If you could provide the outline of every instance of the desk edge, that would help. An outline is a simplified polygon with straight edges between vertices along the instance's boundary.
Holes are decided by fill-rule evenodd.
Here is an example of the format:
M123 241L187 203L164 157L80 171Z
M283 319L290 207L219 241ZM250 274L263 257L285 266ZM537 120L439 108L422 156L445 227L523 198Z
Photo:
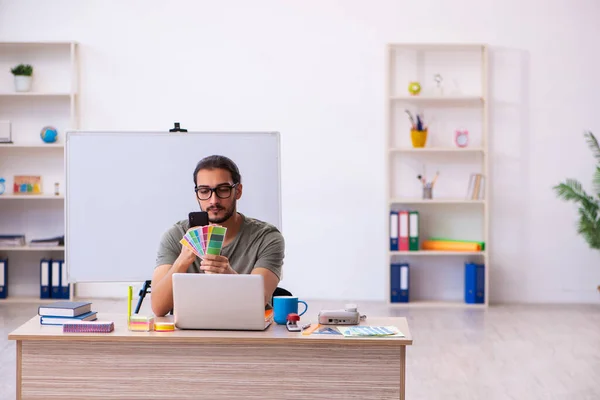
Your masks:
M414 341L410 338L387 338L383 337L373 338L309 338L303 336L284 338L279 337L271 338L211 337L189 337L173 336L169 337L169 332L163 335L141 336L117 336L109 334L98 334L94 335L73 333L60 335L46 335L12 334L12 333L8 335L8 340L23 341L75 341L98 342L127 342L150 343L184 343L207 344L243 344L247 345L258 344L312 345L317 344L340 345L349 346L356 345L387 346L391 347L412 345Z

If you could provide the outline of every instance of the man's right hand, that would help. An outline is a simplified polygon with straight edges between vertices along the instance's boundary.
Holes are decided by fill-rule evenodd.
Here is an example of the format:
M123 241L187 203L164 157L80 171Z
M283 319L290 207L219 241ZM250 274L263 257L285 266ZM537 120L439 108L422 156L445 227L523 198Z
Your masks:
M182 246L182 249L180 254L178 258L178 260L181 266L185 266L186 271L189 266L194 262L196 258L196 254L195 254L186 246Z

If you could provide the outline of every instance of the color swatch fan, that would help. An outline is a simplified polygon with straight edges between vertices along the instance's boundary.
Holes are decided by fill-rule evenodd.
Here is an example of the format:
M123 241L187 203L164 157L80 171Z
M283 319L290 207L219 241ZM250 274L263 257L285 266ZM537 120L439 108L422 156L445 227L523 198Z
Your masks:
M182 245L186 246L199 257L201 257L206 254L220 255L224 240L227 228L219 226L212 226L203 226L194 228L188 231L180 241Z

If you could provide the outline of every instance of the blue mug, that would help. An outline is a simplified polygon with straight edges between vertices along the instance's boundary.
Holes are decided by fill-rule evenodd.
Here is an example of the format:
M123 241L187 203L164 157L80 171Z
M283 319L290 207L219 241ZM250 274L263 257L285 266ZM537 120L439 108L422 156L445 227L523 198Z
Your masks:
M274 320L277 324L284 325L287 323L287 318L288 314L295 313L301 316L307 311L308 307L307 303L298 299L298 297L290 296L275 296L273 298ZM305 307L302 313L298 313L298 304L300 303L304 304Z

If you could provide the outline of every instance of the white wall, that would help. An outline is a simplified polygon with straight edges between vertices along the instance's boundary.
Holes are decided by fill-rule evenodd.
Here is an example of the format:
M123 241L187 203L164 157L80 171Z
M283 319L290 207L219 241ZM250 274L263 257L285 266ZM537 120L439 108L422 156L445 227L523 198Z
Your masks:
M492 108L491 234L491 300L511 302L599 302L595 286L600 283L600 259L575 232L576 209L557 200L550 187L567 176L581 179L589 188L594 162L581 135L584 128L600 133L599 99L600 85L599 24L600 3L593 0L550 0L541 7L534 1L325 1L132 1L0 1L0 40L75 40L81 43L81 125L82 129L144 130L167 129L177 120L190 130L277 130L282 132L283 220L287 243L285 286L306 298L384 299L387 262L385 254L386 232L384 157L384 49L387 42L484 42L492 45Z

